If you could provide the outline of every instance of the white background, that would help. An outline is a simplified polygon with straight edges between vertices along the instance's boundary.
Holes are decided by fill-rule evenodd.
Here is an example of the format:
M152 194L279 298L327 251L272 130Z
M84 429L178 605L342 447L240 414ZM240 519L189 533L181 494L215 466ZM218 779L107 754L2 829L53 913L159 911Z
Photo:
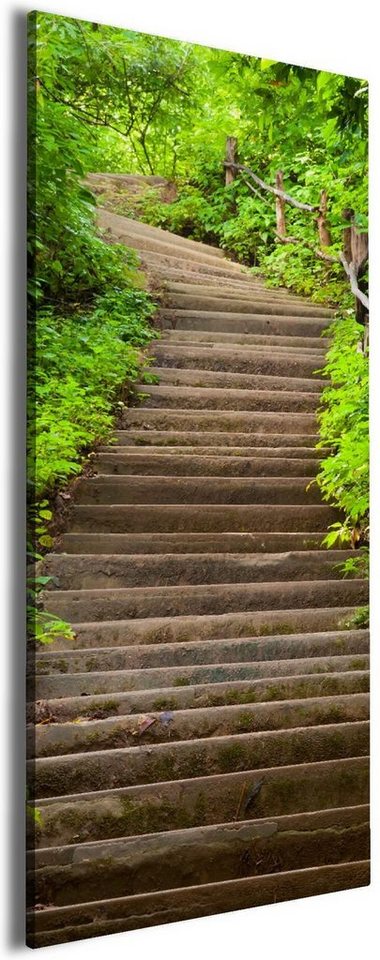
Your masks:
M108 950L116 960L129 955L140 960L167 960L173 956L185 960L223 960L237 954L240 960L273 960L360 960L379 956L379 926L376 911L380 911L378 799L379 765L379 608L379 515L380 511L378 438L379 406L379 307L380 221L378 175L380 163L380 108L379 29L376 23L376 4L368 0L317 0L248 0L137 0L133 3L93 0L38 4L38 9L106 23L370 79L371 91L371 144L372 164L371 197L372 415L372 680L372 812L373 862L371 887L139 931L45 949L43 956L101 959ZM2 501L0 643L4 664L0 672L2 717L0 727L5 756L0 768L2 774L0 823L4 866L1 891L3 958L26 953L22 940L22 920L14 916L14 903L22 905L23 807L23 623L22 619L23 565L24 330L25 322L23 292L24 260L24 166L25 162L24 109L24 19L29 5L3 0L1 31L2 107L0 129L3 158L0 203L7 216L2 235L4 269L0 287L4 302L1 312L1 399Z

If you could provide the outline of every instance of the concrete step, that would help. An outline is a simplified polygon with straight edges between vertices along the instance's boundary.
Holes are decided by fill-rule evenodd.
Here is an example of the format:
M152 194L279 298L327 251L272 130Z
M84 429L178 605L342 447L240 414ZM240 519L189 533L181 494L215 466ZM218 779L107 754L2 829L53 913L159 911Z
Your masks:
M197 554L119 555L96 555L48 554L43 563L44 575L50 576L55 587L61 589L69 589L74 582L77 589L112 588L136 586L217 583L276 581L288 580L337 579L342 577L342 564L353 555L351 551L304 551L290 553L229 554L205 553Z
M291 308L287 300L283 303L280 299L270 301L263 293L263 300L250 301L245 298L239 299L223 295L222 302L220 297L206 296L204 294L184 293L175 292L166 296L165 305L175 310L209 311L221 310L221 312L268 314L275 313L305 317L320 318L331 321L334 315L333 310L304 302L298 304L296 300L291 300Z
M128 189L129 185L137 185L142 187L161 186L169 185L169 181L165 178L155 175L151 175L116 173L105 173L97 172L86 174L86 181L88 181L88 185L93 185L102 187L110 183L114 183L120 187L124 187Z
M237 824L227 824L152 835L148 838L125 838L84 844L77 849L74 862L71 847L41 850L27 860L27 867L35 871L35 894L38 902L54 904L60 906L100 899L106 882L109 897L131 896L141 893L167 889L169 876L171 888L192 887L197 884L220 882L246 876L271 874L276 860L286 870L350 861L360 860L369 856L369 808L365 805L278 817L275 824L268 819L242 820ZM241 863L248 847L251 855Z
M206 320L202 330L184 330L173 328L166 328L163 324L164 336L160 342L195 344L200 346L213 344L231 346L248 345L267 352L269 347L276 353L285 353L290 356L306 355L315 356L319 359L323 359L329 346L330 341L320 337L302 337L294 335L290 336L251 333L232 329L215 331L214 329L208 330Z
M208 370L167 367L154 367L154 373L159 379L160 385L169 385L213 388L254 390L259 391L281 391L283 395L295 391L302 393L311 393L318 403L320 392L326 384L322 379L318 380L317 377L307 378L301 378L280 376L276 377ZM141 389L145 388L145 383Z
M191 642L127 645L122 647L96 648L81 647L80 640L76 638L72 643L72 647L63 654L61 650L53 649L42 650L33 657L33 665L39 674L96 671L178 666L198 665L215 663L244 662L297 658L327 655L369 654L369 636L367 630L343 630L303 634L280 635L257 638L250 637L204 641L197 639Z
M311 378L323 365L323 357L305 354L289 357L288 353L277 352L271 355L270 347L266 352L253 347L249 349L243 347L214 346L207 345L203 346L178 344L157 341L150 347L150 353L158 362L159 367L175 367L208 370L225 370L229 372L250 374L304 378Z
M97 622L92 619L86 622L73 624L79 647L89 648L122 646L134 644L155 644L203 640L226 639L233 637L271 636L277 634L309 633L319 631L352 629L352 618L356 611L353 598L353 605L322 607L291 608L279 610L245 611L217 614L146 618L101 621ZM66 641L61 638L55 641L55 649L72 649L72 641Z
M274 359L288 357L292 360L301 361L305 359L311 359L315 361L315 367L321 370L324 365L326 357L325 351L320 349L296 348L295 344L291 350L288 346L279 345L261 344L256 342L256 338L252 338L244 334L224 334L195 333L170 331L168 336L160 340L160 344L163 348L166 344L170 346L181 346L183 342L187 347L209 349L215 347L219 349L225 346L230 350L237 350L250 349L256 356L263 357L269 356Z
M284 436L315 435L317 423L315 414L309 413L291 413L259 411L210 411L206 409L193 411L179 408L174 410L170 408L149 409L142 408L124 408L120 420L121 428L132 428L195 432L199 431L218 432L248 433L252 435L283 434Z
M111 554L116 555L120 554L151 555L166 553L174 555L192 553L205 554L220 553L224 550L233 554L284 552L304 549L311 550L320 550L324 534L318 533L301 534L297 533L285 533L245 534L240 533L206 534L189 533L184 535L175 533L162 534L74 533L66 533L61 538L58 549L67 554Z
M308 657L307 665L304 657L287 660L195 665L188 667L162 667L114 671L88 671L84 673L38 675L35 680L36 700L53 700L61 697L70 698L98 696L104 694L108 694L108 703L115 695L135 691L154 690L156 703L160 698L162 689L171 688L246 681L252 682L258 679L305 675L305 669L310 674L346 673L357 669L361 673L369 670L369 659L367 655L346 655L341 654L333 656Z
M147 719L145 713L131 717L112 717L102 720L88 720L31 726L27 730L27 756L41 758L128 747L139 750L142 743L180 743L199 739L272 730L289 730L301 726L309 726L367 720L369 713L369 695L362 693L316 698L282 701L241 706L227 706L177 711L169 720L166 715L172 711L158 713L152 712L149 717L150 727L141 734Z
M246 281L248 286L252 286L252 277L247 268L241 266L237 269L238 265L226 259L210 258L194 259L187 256L184 250L177 247L168 245L165 251L161 247L159 251L151 249L138 249L138 257L142 268L154 282L154 286L158 282L164 290L168 278L193 280L193 278L208 282L210 278L222 281L224 285L231 280L238 279L239 283Z
M135 929L142 926L147 926L199 917L310 896L367 885L370 881L370 870L369 861L350 862L284 872L217 883L113 899L67 907L50 908L27 916L27 945L34 947L46 946L78 939Z
M44 593L46 609L69 622L81 622L141 618L170 617L193 615L223 614L226 608L231 612L274 610L315 606L324 607L354 603L360 606L368 601L368 581L356 580L332 580L308 581L296 582L268 582L236 584L232 583L176 586L69 590L51 590Z
M368 721L354 721L255 733L248 733L180 742L143 745L137 750L130 747L36 759L28 762L28 773L35 788L34 794L36 798L62 795L62 788L68 794L107 789L141 784L185 779L194 775L194 769L199 777L232 772L323 760L337 759L347 756L368 756Z
M337 521L337 511L326 505L271 505L253 504L249 505L233 504L145 504L128 505L74 505L71 512L71 521L70 532L79 533L206 533L301 533L307 539L308 533L326 532L330 524Z
M225 251L219 247L184 237L164 229L129 217L127 218L113 213L101 207L99 209L99 218L102 226L107 224L108 218L107 214L110 214L110 224L118 227L122 220L122 226L129 232L138 238L146 239L150 237L167 244L174 245L186 255L188 251L212 256L222 260L228 259Z
M281 477L296 476L313 477L317 472L319 461L316 457L312 458L291 458L246 456L247 449L242 447L240 456L217 456L209 455L214 448L208 448L208 454L203 453L204 448L171 448L166 452L161 453L161 448L149 448L149 452L125 452L125 448L119 446L115 451L111 446L108 451L98 454L93 464L95 470L103 475L151 475L158 476L162 475L183 476L246 477ZM201 452L184 452L189 449Z
M312 301L293 293L285 288L273 288L265 286L265 281L253 280L250 284L237 278L226 282L227 286L223 288L217 280L202 282L182 282L168 281L165 286L169 294L185 294L198 297L215 297L220 302L224 297L251 300L283 300L290 303L304 304L310 307L314 305Z
M81 696L76 695L64 698L51 698L35 704L31 702L27 704L28 724L57 724L72 721L78 722L119 717L156 712L168 714L182 710L196 711L200 709L238 705L243 710L244 705L288 700L331 697L369 692L369 671L356 669L331 672L298 673L280 676L241 680L229 680L200 683L155 689L145 688L137 690ZM306 660L304 670L309 669ZM165 717L171 723L171 718Z
M284 308L283 313L278 312L277 301L272 304L273 310L268 309L269 305L265 304L266 309L259 311L246 313L216 310L200 310L196 311L188 309L177 310L167 307L161 308L159 316L162 326L178 330L189 331L219 331L257 335L266 335L293 336L319 339L321 335L329 327L329 320L322 318L304 317L300 314L291 315L289 307Z
M144 409L151 408L172 408L209 410L216 409L222 410L284 412L315 412L318 405L318 395L311 392L290 392L265 390L210 388L159 384L161 385L139 385L139 389L144 392Z
M38 805L41 812L41 822L37 827L37 842L39 847L46 848L72 843L73 827L79 832L82 843L131 835L150 834L165 830L168 838L182 828L189 830L221 823L237 823L244 818L274 817L313 811L317 795L320 810L342 807L349 801L352 807L368 803L369 781L369 763L367 757L361 756L279 767L265 768L256 773L252 771L163 783L155 785L100 791L96 794L83 794L72 797L41 800ZM248 804L249 797L256 788L256 792Z
M316 457L325 455L325 450L316 451L315 446L318 441L318 434L281 434L265 433L265 448L263 444L263 438L261 433L241 433L233 431L219 430L198 432L194 430L154 430L148 420L142 424L140 429L114 430L114 436L116 445L113 449L117 450L117 446L132 447L152 446L165 448L165 452L174 446L177 453L183 448L188 447L208 449L220 447L234 455L240 450L247 450L246 455L257 455L261 450L263 456L273 456L285 459L290 456L303 457ZM99 447L101 452L110 448Z
M142 252L147 251L173 257L184 257L188 261L203 263L218 267L225 258L224 252L217 248L212 248L212 253L200 243L189 240L185 246L183 239L173 234L168 234L156 227L157 233L152 233L153 227L146 231L137 233L133 225L133 221L128 218L120 216L102 208L97 208L98 223L106 238L110 238L113 242L120 243ZM228 265L226 271L240 273L241 268L239 264L225 260Z
M131 476L100 475L80 480L76 492L76 504L85 504L174 504L178 505L182 503L187 507L192 504L274 504L307 505L320 504L320 491L316 484L311 481L309 476L293 477L247 477L171 476Z

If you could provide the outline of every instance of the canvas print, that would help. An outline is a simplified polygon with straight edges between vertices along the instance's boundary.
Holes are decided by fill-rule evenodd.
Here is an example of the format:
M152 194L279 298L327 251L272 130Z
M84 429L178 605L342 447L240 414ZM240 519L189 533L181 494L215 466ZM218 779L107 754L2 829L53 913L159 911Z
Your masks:
M243 54L44 13L29 15L28 336L27 944L38 947L363 886L369 883L368 755L368 363L367 82L361 79Z

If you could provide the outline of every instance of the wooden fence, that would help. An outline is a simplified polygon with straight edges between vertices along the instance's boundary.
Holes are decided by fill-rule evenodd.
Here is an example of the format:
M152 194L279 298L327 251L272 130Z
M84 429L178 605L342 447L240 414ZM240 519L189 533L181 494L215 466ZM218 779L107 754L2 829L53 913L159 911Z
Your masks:
M319 203L313 205L300 202L284 191L283 172L279 170L276 174L275 186L268 184L248 167L237 162L237 138L227 136L226 155L224 163L226 185L229 185L238 174L254 195L262 197L262 192L268 192L275 196L276 228L275 234L279 242L286 244L300 244L310 249L318 258L331 263L340 263L349 279L351 290L355 298L357 319L361 324L366 325L369 308L369 298L359 287L359 281L363 274L368 260L368 232L358 232L355 223L355 215L352 209L342 210L342 216L347 225L342 231L342 250L337 254L328 253L328 249L331 245L331 234L328 222L328 199L326 190L321 191ZM286 208L287 204L314 216L318 240L318 244L314 245L299 238L287 235L286 222Z

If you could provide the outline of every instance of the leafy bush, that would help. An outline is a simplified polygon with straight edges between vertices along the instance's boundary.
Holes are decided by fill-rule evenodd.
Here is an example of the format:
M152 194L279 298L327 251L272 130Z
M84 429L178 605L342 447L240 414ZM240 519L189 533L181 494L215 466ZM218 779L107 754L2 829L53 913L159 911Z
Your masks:
M27 637L45 645L52 643L58 636L70 640L74 640L74 633L70 625L57 616L43 610L40 600L40 594L52 577L41 575L38 571L38 564L43 559L41 554L37 552L34 543L28 541L27 550L27 602L26 617ZM49 507L49 501L45 500L29 512L29 529L33 532L34 540L42 548L51 547L54 542L48 532L47 524L52 518L52 512Z
M155 334L149 322L155 310L153 301L143 289L136 256L132 251L105 243L97 231L93 196L83 185L86 173L93 165L94 142L88 128L70 113L63 96L46 97L46 84L57 92L62 78L69 80L66 68L59 68L60 80L57 84L57 59L75 39L70 27L59 18L49 18L50 42L46 43L45 24L38 16L30 31L29 98L28 254L29 258L28 365L28 444L29 524L28 632L41 643L49 643L58 636L72 637L71 627L63 621L43 611L39 598L47 580L36 571L42 551L54 545L48 527L52 517L50 506L41 498L49 498L79 471L87 448L110 437L118 398L123 385L142 376L142 349Z
M322 492L323 498L335 504L344 513L344 520L333 525L326 538L327 545L332 546L339 540L345 542L351 541L354 547L358 541L367 539L369 499L368 366L368 355L360 349L362 329L350 313L338 318L331 327L332 344L328 352L326 365L322 372L331 382L323 390L319 415L320 448L331 448L331 453L322 460L317 477L317 481Z
M35 350L35 365L30 392L29 449L29 476L34 478L35 496L37 500L47 492L52 492L57 482L61 485L81 469L80 462L81 452L87 447L110 437L114 420L115 403L121 386L127 381L137 380L141 375L142 361L139 349L155 336L147 322L152 306L149 296L141 291L127 290L97 298L91 311L77 312L71 316L62 317L53 313L49 307L38 311Z

